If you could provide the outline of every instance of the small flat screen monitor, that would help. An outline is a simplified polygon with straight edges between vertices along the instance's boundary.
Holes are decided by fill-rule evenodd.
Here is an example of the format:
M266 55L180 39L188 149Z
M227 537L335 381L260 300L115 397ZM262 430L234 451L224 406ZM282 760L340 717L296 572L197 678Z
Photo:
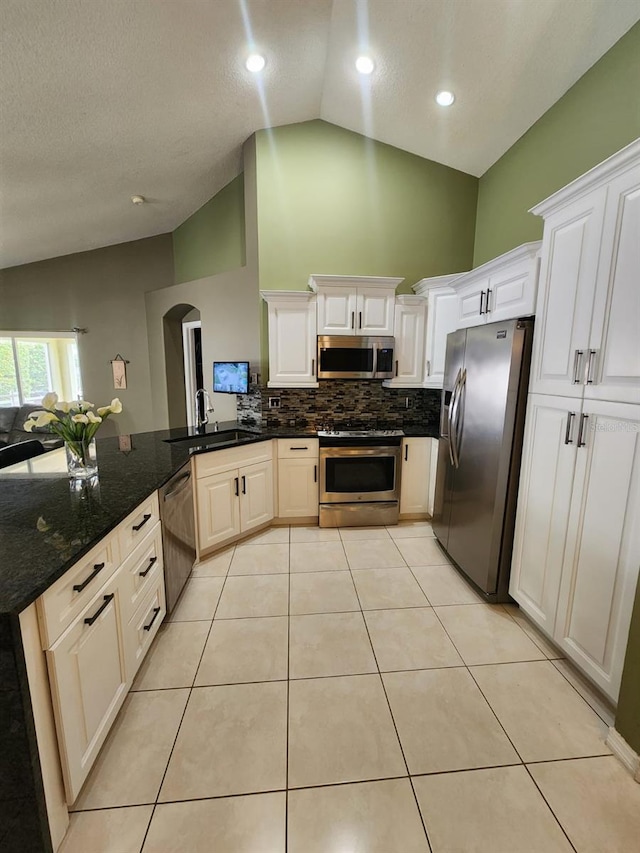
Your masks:
M216 362L213 363L213 392L220 393L247 394L249 391L249 362L240 362L234 361Z

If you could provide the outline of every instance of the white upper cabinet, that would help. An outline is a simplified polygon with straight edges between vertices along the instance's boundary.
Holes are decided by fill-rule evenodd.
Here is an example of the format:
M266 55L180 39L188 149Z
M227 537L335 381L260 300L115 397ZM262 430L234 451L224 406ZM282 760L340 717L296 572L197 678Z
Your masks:
M609 184L598 276L599 285L596 291L587 362L587 375L585 387L585 398L623 401L634 403L640 403L640 162Z
M531 210L545 219L531 383L533 392L615 401L640 403L640 254L640 141L636 141Z
M458 309L457 328L464 328L531 315L535 313L539 263L540 241L524 244L454 279L452 285L458 297Z
M269 355L269 376L268 387L317 387L316 360L316 297L312 292L278 291L261 291L261 296L268 305Z
M403 278L321 275L312 275L309 279L309 285L317 294L317 335L342 335L393 336L394 330L395 291Z
M601 188L598 192L574 202L548 218L545 222L530 389L536 393L583 397L583 383L597 275L597 269L607 189Z
M459 278L461 274L455 274L422 279L413 286L415 293L425 298L427 306L424 376L423 387L441 389L443 385L447 335L458 328L459 303L458 296L449 283Z
M425 299L419 296L400 295L396 298L394 335L395 339L395 347L394 378L383 383L387 387L418 387L422 386L425 369L425 347L426 313L427 304Z

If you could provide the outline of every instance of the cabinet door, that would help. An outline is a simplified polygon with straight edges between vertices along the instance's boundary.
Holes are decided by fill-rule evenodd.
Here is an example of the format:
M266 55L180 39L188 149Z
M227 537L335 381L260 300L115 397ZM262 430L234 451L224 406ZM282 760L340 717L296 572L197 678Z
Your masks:
M584 388L583 384L590 333L606 195L605 187L565 207L545 221L537 302L530 390L535 393L582 397Z
M426 305L421 298L418 304L404 304L400 302L395 306L395 322L394 326L395 348L395 377L387 383L389 387L409 387L422 385L425 365L424 349L425 343Z
M65 788L69 804L74 802L97 754L126 695L128 688L125 654L121 629L121 605L117 573L100 591L81 615L46 653L48 665ZM90 625L85 619L93 620Z
M443 385L445 362L447 335L458 328L459 304L458 295L450 287L435 288L429 292L427 318L426 349L426 378L424 383L426 387L442 389Z
M200 554L205 551L240 534L239 475L238 469L231 471L209 476L197 481L198 531L198 541Z
M338 286L327 288L317 294L318 312L317 335L357 335L357 297L355 288L349 286L341 287Z
M356 320L357 335L385 335L392 336L394 332L395 291L389 292L376 288L359 287L357 291Z
M585 398L640 403L640 167L636 166L609 184L598 279L589 349L590 369L587 383L584 390Z
M532 263L527 261L516 268L490 277L488 292L485 300L486 304L486 322L493 322L533 315L535 311L538 274L538 259Z
M549 636L553 637L561 577L563 555L566 542L576 457L576 440L580 413L572 399L537 395L529 395L526 419L509 593L522 608Z
M403 438L400 507L400 515L428 514L429 510L429 491L431 464L431 438Z
M457 328L464 328L481 325L487 322L487 316L485 312L486 300L486 294L490 287L488 275L486 278L478 279L463 287L457 288L458 304L458 317Z
M555 639L567 654L613 701L617 701L640 562L640 407L626 404L585 401L582 419L582 445L577 452L576 472L555 635Z
M316 350L316 300L309 300L278 303L274 302L269 304L269 378L268 387L317 387L315 366Z
M297 518L318 516L319 508L318 483L318 458L285 458L278 461L278 518Z
M240 485L240 509L241 531L245 532L268 522L273 518L273 475L272 462L268 461L244 467L239 469Z

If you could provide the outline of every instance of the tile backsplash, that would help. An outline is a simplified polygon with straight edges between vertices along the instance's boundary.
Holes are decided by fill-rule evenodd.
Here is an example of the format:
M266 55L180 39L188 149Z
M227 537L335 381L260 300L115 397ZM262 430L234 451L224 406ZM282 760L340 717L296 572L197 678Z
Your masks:
M324 427L355 426L363 428L401 428L405 426L437 426L440 410L440 391L433 389L385 389L380 381L323 380L317 389L271 389L257 385L251 386L249 394L237 397L238 421L244 423L260 423L275 427L293 426L320 429ZM269 408L269 398L278 398L279 404L278 408Z

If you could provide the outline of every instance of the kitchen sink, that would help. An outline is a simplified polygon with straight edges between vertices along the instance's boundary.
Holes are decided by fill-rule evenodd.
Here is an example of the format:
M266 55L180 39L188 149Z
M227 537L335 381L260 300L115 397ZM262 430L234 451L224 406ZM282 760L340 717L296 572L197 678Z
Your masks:
M193 435L177 438L165 439L165 443L177 444L188 447L220 446L230 444L236 444L239 442L253 440L259 437L256 433L239 430L226 431L216 432L199 435Z

